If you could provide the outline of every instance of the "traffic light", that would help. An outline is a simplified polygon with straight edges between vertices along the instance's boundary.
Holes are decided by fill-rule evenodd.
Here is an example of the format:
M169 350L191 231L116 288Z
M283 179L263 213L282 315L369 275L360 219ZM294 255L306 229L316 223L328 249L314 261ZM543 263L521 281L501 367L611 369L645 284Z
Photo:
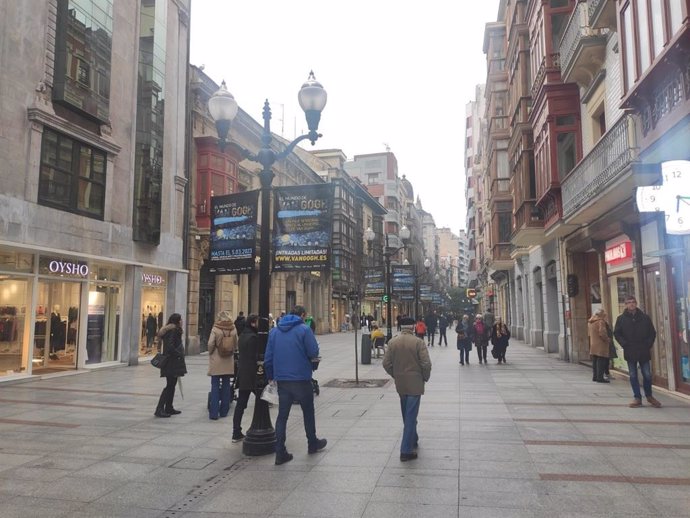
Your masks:
M472 288L467 288L466 290L466 294L467 298L472 299L476 297L477 293L476 289Z
M388 303L390 300L390 296L388 295L383 295L381 299L383 303Z

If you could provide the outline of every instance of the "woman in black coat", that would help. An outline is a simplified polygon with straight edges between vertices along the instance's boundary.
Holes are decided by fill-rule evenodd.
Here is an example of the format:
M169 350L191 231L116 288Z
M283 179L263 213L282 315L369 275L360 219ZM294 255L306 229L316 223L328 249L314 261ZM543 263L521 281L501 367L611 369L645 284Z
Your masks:
M239 357L238 362L236 386L239 390L233 418L233 427L232 442L240 442L245 437L242 431L241 422L251 394L254 393L258 400L259 394L257 387L257 364L259 357L260 340L258 334L258 322L259 318L256 314L252 314L247 317L245 328L239 337L238 346Z
M495 356L499 363L506 363L505 354L506 354L506 350L509 344L510 332L506 325L502 321L501 317L496 317L495 322L491 330L491 342L494 347Z
M178 377L184 376L187 372L182 341L182 319L180 314L175 313L170 316L167 324L160 329L157 335L162 345L161 353L166 357L160 370L160 376L166 378L167 383L161 394L154 415L158 417L166 418L181 413L181 411L174 409L173 404L174 395Z

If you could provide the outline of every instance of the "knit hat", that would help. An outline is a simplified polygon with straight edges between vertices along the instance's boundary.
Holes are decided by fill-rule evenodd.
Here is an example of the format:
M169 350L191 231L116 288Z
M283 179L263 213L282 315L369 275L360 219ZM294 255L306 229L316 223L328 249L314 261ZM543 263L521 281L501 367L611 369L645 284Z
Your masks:
M412 317L401 318L400 325L403 326L413 326L415 325L415 321Z

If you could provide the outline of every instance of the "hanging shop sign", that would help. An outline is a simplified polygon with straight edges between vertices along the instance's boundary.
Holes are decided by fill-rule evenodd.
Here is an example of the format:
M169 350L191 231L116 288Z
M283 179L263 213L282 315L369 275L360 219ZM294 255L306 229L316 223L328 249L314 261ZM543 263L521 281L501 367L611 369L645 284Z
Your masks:
M89 267L87 263L82 261L73 261L63 258L56 258L48 256L41 256L39 262L39 269L40 273L55 276L77 278L88 278L89 274Z
M632 246L630 241L625 241L605 250L605 263L612 265L616 265L632 259Z
M254 268L256 255L256 245L258 202L259 190L256 190L211 197L211 225L209 271L216 274L239 273L251 272Z
M335 184L316 184L274 188L273 265L273 271L324 271L330 269L332 232L332 211Z
M432 285L428 284L419 284L419 300L422 302L432 302L433 298L432 289L433 289Z
M681 235L690 234L690 161L682 160L675 160L661 163L661 169L663 181L662 185L638 187L636 194L637 209L641 212L663 212L667 234Z
M415 271L413 265L398 265L391 267L392 283L392 293L394 297L401 301L411 301L415 300Z
M365 268L363 272L364 282L364 298L367 300L379 300L381 296L385 293L385 277L383 267L377 268Z

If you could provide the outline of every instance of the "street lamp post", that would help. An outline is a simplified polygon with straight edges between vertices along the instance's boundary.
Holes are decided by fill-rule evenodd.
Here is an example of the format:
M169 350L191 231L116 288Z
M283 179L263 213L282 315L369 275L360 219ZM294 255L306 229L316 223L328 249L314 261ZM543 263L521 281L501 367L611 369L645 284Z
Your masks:
M259 275L259 353L257 369L257 390L261 390L266 383L263 367L263 362L269 329L270 249L271 187L274 176L272 167L276 161L283 159L291 153L299 142L308 139L313 146L322 135L317 132L321 113L327 101L327 93L311 71L308 79L302 86L298 95L299 103L306 116L309 132L296 138L281 152L274 151L271 146L273 138L270 128L271 112L268 100L264 102L263 113L264 126L261 138L261 147L256 155L244 148L240 148L245 158L261 165L262 169L259 175L261 186L261 205ZM256 456L274 453L276 440L267 403L257 396L254 408L252 423L243 442L243 454L250 456ZM231 123L238 111L237 103L223 81L219 90L209 99L208 106L209 111L216 124L221 150L224 149Z
M389 243L389 234L385 234L385 247L382 253L385 262L386 276L386 289L385 293L387 334L386 343L392 339L392 303L391 298L392 290L391 267L391 258L406 247L411 235L410 231L405 225L400 230L399 236L404 245L390 250ZM364 234L366 240L371 244L375 237L375 233L368 227Z
M419 281L423 276L428 275L432 263L429 258L425 258L423 265L424 265L425 271L419 274L415 274L415 318L420 316L419 309L419 301L420 295L419 291L420 289L419 285Z

